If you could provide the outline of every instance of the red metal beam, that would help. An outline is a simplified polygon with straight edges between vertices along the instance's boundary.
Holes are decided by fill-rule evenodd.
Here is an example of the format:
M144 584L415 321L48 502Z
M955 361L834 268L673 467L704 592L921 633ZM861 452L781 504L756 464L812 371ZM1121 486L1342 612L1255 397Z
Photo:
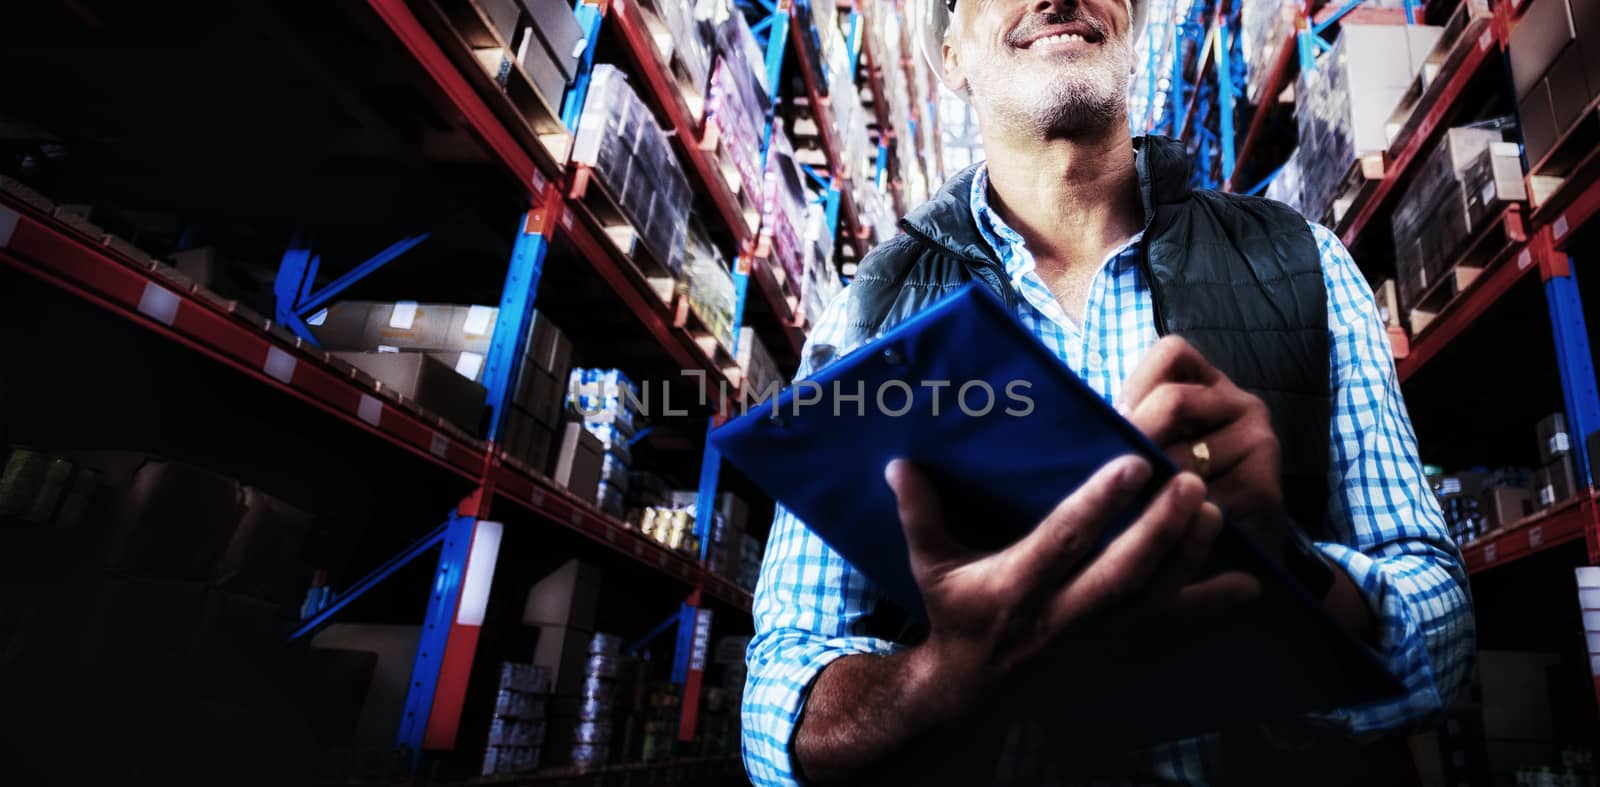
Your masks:
M1585 538L1596 528L1596 507L1592 493L1586 490L1580 496L1504 529L1477 540L1462 549L1463 561L1469 573L1477 573L1539 552L1557 545Z
M228 302L174 279L166 279L146 264L40 216L6 196L0 197L0 226L13 226L9 233L0 234L0 263L22 270L232 368L468 480L479 478L485 463L485 445L440 422L434 423L382 396L327 363L323 352L265 332L266 322L246 312L228 310Z
M1338 233L1346 247L1353 247L1363 230L1380 208L1408 177L1413 166L1451 117L1461 109L1459 99L1485 62L1491 49L1498 51L1501 42L1488 18L1470 20L1448 59L1446 68L1424 94L1385 155L1385 177L1362 186L1366 198L1358 197L1355 206L1340 224ZM1453 69L1448 67L1450 61L1457 63Z

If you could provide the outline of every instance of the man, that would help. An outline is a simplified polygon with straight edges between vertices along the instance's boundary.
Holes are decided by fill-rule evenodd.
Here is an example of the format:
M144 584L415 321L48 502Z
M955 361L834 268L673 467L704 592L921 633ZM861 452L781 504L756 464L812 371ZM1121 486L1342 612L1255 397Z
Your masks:
M1044 343L1185 468L1103 552L1088 549L1151 472L1137 458L1115 460L1066 498L1030 535L998 555L972 555L950 541L935 489L904 461L887 468L927 610L926 628L907 631L865 578L785 510L776 516L756 597L743 718L746 769L757 784L1151 784L1266 783L1287 785L1415 782L1399 732L1427 721L1450 701L1469 669L1474 635L1464 570L1420 469L1414 438L1370 290L1338 239L1275 202L1190 189L1184 150L1170 139L1130 137L1125 101L1140 13L1122 0L933 0L951 6L929 15L941 45L943 80L970 102L979 117L987 161L955 176L934 199L901 221L904 234L876 248L810 335L801 377L973 279L995 289ZM1219 507L1249 528L1315 593L1342 627L1369 642L1406 689L1404 697L1268 728L1243 729L1150 747L1067 734L1050 726L1050 710L1073 699L1048 690L1053 674L1093 675L1095 660L1182 619L1198 626L1260 590L1246 575L1196 576L1220 525Z

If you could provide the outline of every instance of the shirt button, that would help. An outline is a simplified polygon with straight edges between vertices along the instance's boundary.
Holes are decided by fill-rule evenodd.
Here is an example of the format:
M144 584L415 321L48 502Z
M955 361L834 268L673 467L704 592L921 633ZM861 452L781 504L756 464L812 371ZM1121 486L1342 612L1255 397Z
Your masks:
M1096 352L1089 352L1087 360L1088 366L1091 371L1098 372L1104 370L1105 360L1103 354Z

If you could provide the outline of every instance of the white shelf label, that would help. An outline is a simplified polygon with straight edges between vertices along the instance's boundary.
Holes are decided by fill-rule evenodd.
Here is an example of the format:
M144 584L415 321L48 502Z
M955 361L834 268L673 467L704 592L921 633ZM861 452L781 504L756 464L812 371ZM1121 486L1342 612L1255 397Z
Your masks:
M1555 492L1553 486L1547 485L1539 489L1538 498L1542 507L1547 507L1553 505L1555 501Z
M1497 542L1491 542L1485 546L1484 553L1485 562L1494 562L1497 558Z
M369 394L362 394L358 407L358 418L376 427L380 425L383 407L381 401Z
M276 347L270 347L262 370L269 376L285 384L291 384L294 371L297 365L296 359L286 351Z
M431 439L430 452L434 455L442 458L446 456L448 449L448 440L438 432L433 432Z
M1481 50L1487 50L1493 41L1493 33L1492 29L1486 29L1480 37L1478 41L1478 45Z
M179 309L181 301L176 294L152 282L147 282L138 305L138 311L168 326L173 325Z
M490 322L495 316L496 308L482 305L474 305L469 307L468 313L463 329L465 334L469 336L481 336L487 334L490 328Z
M1569 227L1567 218L1564 213L1556 219L1552 225L1552 231L1553 239L1559 240L1567 234Z
M584 517L582 511L574 509L570 514L569 521L572 526L576 528L582 526Z
M545 493L543 489L536 486L530 495L530 501L533 506L537 508L542 507L545 501Z
M408 331L413 326L418 308L418 302L402 301L393 305L389 322L389 327Z
M1530 548L1536 548L1542 545L1543 541L1542 534L1542 526L1537 525L1529 527L1528 540Z
M21 216L17 212L0 206L0 247L8 246Z
M1524 270L1532 264L1532 259L1531 252L1525 248L1518 256L1517 260L1518 270Z
M1548 442L1548 450L1552 455L1566 452L1570 450L1571 446L1568 434L1564 432L1559 432L1551 436Z

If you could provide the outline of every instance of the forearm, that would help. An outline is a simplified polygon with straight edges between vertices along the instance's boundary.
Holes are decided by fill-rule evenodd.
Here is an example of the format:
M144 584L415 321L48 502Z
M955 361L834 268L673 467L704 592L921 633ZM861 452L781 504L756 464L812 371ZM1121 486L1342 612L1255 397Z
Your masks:
M807 785L909 783L973 783L975 775L991 771L1000 743L996 726L973 723L983 711L971 697L961 696L939 681L926 649L911 648L887 657L866 655L845 657L832 663L816 678L793 740L795 759ZM907 777L921 771L927 772L914 780Z

